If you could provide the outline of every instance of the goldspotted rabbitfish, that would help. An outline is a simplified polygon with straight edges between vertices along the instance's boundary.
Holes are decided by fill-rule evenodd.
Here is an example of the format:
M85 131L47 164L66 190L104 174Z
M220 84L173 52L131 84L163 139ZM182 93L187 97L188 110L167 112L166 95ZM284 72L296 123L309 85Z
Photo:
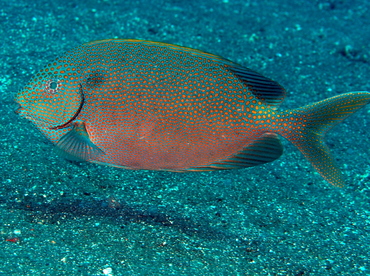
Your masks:
M193 49L169 44L141 40L109 39L84 44L68 52L38 72L29 83L15 97L20 106L19 113L31 121L66 155L75 159L124 168L177 171L202 171L251 167L273 161L284 152L278 135L285 137L295 145L327 181L337 186L344 186L343 177L323 140L327 131L370 101L370 92L353 92L340 95L292 110L277 110L285 96L285 90L277 83L251 70L219 56Z

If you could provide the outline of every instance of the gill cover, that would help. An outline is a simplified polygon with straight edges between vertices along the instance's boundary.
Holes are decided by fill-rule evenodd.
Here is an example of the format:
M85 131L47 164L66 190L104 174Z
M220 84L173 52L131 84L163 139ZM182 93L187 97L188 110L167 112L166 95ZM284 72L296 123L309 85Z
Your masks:
M41 127L52 129L58 129L66 126L77 116L83 105L84 99L81 87L75 85L71 87L66 80L52 78L46 79L41 79L36 77L21 91L16 95L16 100L21 106L19 112L21 116L25 117Z

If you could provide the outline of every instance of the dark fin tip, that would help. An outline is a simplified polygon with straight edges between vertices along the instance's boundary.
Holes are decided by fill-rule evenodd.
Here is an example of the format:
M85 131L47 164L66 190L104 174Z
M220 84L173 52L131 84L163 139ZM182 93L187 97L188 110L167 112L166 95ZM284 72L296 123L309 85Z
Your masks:
M240 66L232 66L227 68L238 77L258 99L264 102L268 105L272 107L273 109L277 109L279 105L283 102L286 94L285 89L279 84L271 79L267 78L262 75L247 68Z
M279 138L276 134L272 133L265 133L259 138L250 144L245 147L240 151L228 158L224 160L220 160L211 164L204 166L190 168L185 171L208 171L212 170L233 169L238 169L247 167L251 167L271 162L277 159L282 155L283 151L283 147Z

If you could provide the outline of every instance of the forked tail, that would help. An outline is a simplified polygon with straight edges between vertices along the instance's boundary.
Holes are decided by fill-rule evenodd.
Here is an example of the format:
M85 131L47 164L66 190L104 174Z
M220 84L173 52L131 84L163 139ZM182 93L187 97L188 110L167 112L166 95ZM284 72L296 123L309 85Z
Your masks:
M339 123L362 107L370 102L370 92L353 92L340 95L312 104L287 112L295 115L296 121L288 128L283 129L280 134L289 140L299 149L315 168L327 181L336 186L343 187L345 182L342 174L324 141L324 137L327 131Z

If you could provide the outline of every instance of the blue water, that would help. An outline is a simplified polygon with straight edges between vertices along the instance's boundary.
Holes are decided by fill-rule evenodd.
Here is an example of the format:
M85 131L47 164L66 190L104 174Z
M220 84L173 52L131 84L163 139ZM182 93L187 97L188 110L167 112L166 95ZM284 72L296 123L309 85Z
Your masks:
M370 106L366 107L333 129L327 136L327 141L348 182L343 190L333 187L322 179L289 141L284 141L285 153L278 161L262 166L244 170L185 174L147 171L128 171L90 164L69 162L58 156L54 148L33 125L15 114L14 96L40 68L64 52L84 42L108 38L133 38L167 42L195 48L218 54L259 72L277 81L287 89L288 94L282 108L296 107L349 91L370 90L370 54L368 46L370 41L370 3L364 0L344 1L234 1L230 0L206 1L86 1L0 1L2 73L0 77L0 171L0 275L369 275L370 227L370 153L369 146Z

